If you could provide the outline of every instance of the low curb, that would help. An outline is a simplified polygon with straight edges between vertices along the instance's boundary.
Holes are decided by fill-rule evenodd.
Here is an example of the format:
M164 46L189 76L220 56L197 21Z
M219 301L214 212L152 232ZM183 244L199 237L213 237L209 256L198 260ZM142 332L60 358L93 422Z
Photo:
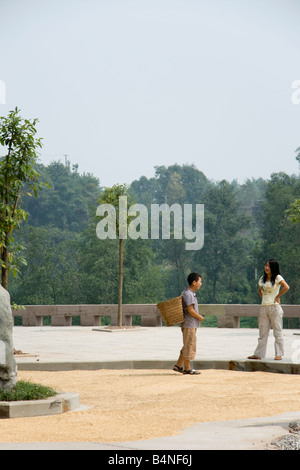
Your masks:
M60 393L46 399L36 400L4 402L0 402L0 418L11 418L30 417L60 414L74 410L80 407L80 401L79 394L69 393Z
M17 359L18 370L27 371L68 371L77 370L124 369L172 369L175 363L174 361L158 360L148 360L108 361L83 361L45 362L39 361L23 362ZM270 360L259 360L261 361L249 360L215 359L213 360L199 360L193 361L193 367L198 370L213 369L238 371L255 372L255 371L276 373L291 374L300 374L300 364L295 364L290 362Z

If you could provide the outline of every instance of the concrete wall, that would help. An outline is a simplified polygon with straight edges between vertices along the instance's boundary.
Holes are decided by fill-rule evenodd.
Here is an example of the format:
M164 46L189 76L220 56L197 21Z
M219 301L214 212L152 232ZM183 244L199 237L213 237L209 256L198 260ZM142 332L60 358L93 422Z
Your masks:
M72 316L79 316L81 326L101 326L101 316L110 316L111 320L111 325L114 326L118 324L118 305L114 304L91 305L31 305L25 306L25 309L13 312L14 317L22 316L23 320L23 326L43 326L43 316L51 316L51 326L72 326ZM239 328L240 324L240 317L257 317L260 306L259 304L199 304L199 313L204 316L211 315L217 316L219 328ZM123 304L122 309L123 326L132 326L132 316L138 315L141 316L141 322L142 326L162 326L162 318L155 304ZM300 318L300 305L282 305L284 312L284 316L288 318Z

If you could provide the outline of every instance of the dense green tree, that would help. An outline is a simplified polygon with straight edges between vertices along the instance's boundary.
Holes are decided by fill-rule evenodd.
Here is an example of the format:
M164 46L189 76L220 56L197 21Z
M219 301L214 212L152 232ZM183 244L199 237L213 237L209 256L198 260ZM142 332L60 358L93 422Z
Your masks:
M139 203L146 204L148 208L151 204L160 203L158 204L166 203L170 204L175 203L201 203L203 195L207 189L213 184L206 178L204 174L193 165L181 165L175 164L168 167L160 166L155 166L155 177L148 179L144 176L137 180L132 182L129 189L129 192L134 200Z
M19 245L14 244L14 239L13 232L20 227L22 221L27 220L27 211L21 206L25 189L30 197L37 196L37 191L43 187L36 169L36 164L38 156L37 152L42 146L41 139L35 137L37 132L36 127L37 119L32 120L24 119L19 115L20 111L17 107L14 111L10 111L7 117L0 117L0 145L5 150L6 154L0 158L0 248L1 282L3 287L8 290L8 276L10 271L13 270L15 274L18 270L15 258L16 252L20 251ZM25 263L24 257L22 258L23 265Z
M287 211L288 220L293 223L299 224L300 222L300 199L298 198L293 202L292 202L288 210ZM300 147L296 149L297 155L296 159L298 160L300 167ZM297 197L299 195L298 193Z
M100 190L99 180L90 174L79 174L77 165L71 166L68 160L65 165L59 162L53 162L46 166L39 164L38 169L44 180L49 182L50 188L42 192L37 200L29 197L25 198L24 205L28 213L28 219L30 224L36 226L41 226L52 225L63 230L78 232L85 229L89 220Z
M22 234L22 242L26 247L26 257L28 261L27 266L23 268L20 276L11 282L11 294L17 304L65 304L70 303L72 304L81 303L80 267L78 261L78 255L80 246L79 237L70 232L52 226L42 227L36 227L28 225L23 227Z
M118 303L118 293L119 239L108 239L102 240L97 237L95 223L90 223L89 228L83 233L80 243L80 251L78 261L80 265L80 288L82 303ZM132 240L128 239L124 245L124 280L122 296L124 303L155 303L159 301L165 300L165 287L164 270L159 266L154 263L154 254L150 246L146 240Z
M262 238L260 262L263 271L263 266L266 259L271 258L276 258L280 265L281 270L283 274L290 286L290 290L285 297L287 302L294 303L300 302L299 290L300 286L300 270L299 266L300 254L300 247L299 243L300 235L300 225L292 223L288 218L287 211L292 203L300 192L300 178L296 176L289 176L284 173L273 174L268 184L266 192L266 199L263 205L263 212L264 216L263 221Z
M196 270L203 275L203 287L199 294L200 303L259 303L257 281L262 274L265 260L270 257L278 258L283 274L291 288L285 299L291 303L300 303L299 242L300 224L292 223L288 212L300 193L300 178L282 173L274 174L268 181L261 179L246 180L243 184L210 181L192 165L156 166L154 177L149 179L143 176L128 187L128 208L133 201L146 205L150 217L151 204L205 204L205 238L203 248L197 251L186 250L185 239L175 239L171 222L170 239L151 239L150 225L147 239L125 239L123 246L124 253L122 303L154 303L179 295L185 286L188 273ZM16 242L26 247L28 266L22 268L20 277L10 279L10 289L14 299L20 304L43 303L118 303L119 255L119 241L116 223L116 238L98 239L96 231L99 217L95 216L98 205L107 202L118 208L118 200L107 199L107 191L100 187L98 180L91 175L79 174L75 165L55 163L46 166L38 166L39 174L51 183L51 188L41 192L38 200L28 196L25 200L29 223L21 226ZM248 318L243 324L253 325Z
M197 255L199 262L199 266L203 267L206 277L206 285L210 287L210 295L209 299L211 303L235 303L237 299L234 292L236 288L242 280L241 272L244 276L244 269L247 262L249 243L245 234L245 230L249 228L250 218L240 210L235 193L234 185L223 180L212 188L206 192L204 199L205 207L205 241L203 249Z
M181 165L175 164L168 167L160 166L155 166L155 177L148 179L142 176L139 181L134 181L129 188L130 193L135 200L147 206L149 211L151 210L151 204L166 204L170 207L174 204L180 204L183 213L183 204L201 204L206 190L212 185L202 172L197 169L194 165ZM165 281L167 296L170 297L179 295L183 287L186 283L186 278L194 263L194 258L193 254L185 249L185 239L174 239L173 224L173 219L171 216L171 228L170 239L165 239L151 240L151 245L156 257L156 263L162 265L165 269Z
M290 207L287 211L288 220L292 223L300 224L300 199L296 199L293 203L291 203Z

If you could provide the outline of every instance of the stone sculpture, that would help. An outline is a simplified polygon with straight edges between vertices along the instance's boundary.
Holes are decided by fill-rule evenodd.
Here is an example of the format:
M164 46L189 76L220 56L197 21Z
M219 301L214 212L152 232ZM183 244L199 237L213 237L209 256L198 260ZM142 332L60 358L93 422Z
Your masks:
M13 324L13 320L9 294L0 284L0 390L11 389L15 386L17 379L17 365L14 356L14 352L12 334Z

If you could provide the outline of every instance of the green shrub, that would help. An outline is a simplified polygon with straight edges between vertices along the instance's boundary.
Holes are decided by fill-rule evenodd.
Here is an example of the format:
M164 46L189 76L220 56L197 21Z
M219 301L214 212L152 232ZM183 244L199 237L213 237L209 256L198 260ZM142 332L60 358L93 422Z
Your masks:
M12 401L35 400L43 399L56 395L56 391L49 387L39 384L32 383L28 381L18 381L13 389L9 390L4 390L0 391L0 401Z

